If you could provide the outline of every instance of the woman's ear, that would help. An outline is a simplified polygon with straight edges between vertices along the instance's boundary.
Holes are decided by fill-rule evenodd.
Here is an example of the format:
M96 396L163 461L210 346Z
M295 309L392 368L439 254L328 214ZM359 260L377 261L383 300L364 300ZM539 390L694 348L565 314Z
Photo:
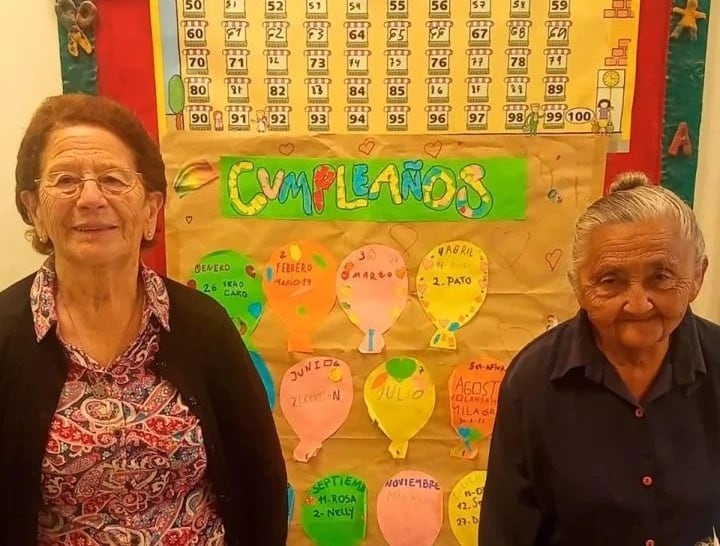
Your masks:
M146 233L150 231L154 232L156 228L158 215L164 204L164 198L161 192L151 192L147 194L147 214L145 230Z
M40 230L41 230L40 221L38 215L38 200L36 192L28 190L23 190L20 195L21 200L28 214L32 221L33 226L38 230L38 234L41 235Z
M695 273L693 280L692 289L690 300L692 303L698 295L703 284L705 275L708 267L709 262L707 256L705 256L700 266L696 268Z

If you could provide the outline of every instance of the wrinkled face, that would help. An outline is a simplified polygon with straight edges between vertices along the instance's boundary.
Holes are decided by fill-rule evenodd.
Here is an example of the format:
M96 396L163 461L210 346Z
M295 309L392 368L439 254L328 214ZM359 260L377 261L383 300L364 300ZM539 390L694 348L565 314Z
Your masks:
M579 289L578 297L580 305L587 313L601 340L629 350L640 350L666 340L682 320L688 306L696 297L701 287L706 265L698 268L693 246L690 242L682 240L673 221L666 219L602 226L591 233L578 277Z
M157 215L162 203L161 193L148 194L139 175L131 175L132 188L120 196L101 191L96 175L114 168L131 172L136 170L133 153L120 139L105 129L87 125L79 125L56 130L49 136L40 167L41 180L37 192L24 192L21 199L30 212L38 235L51 239L56 257L82 265L101 266L120 261L136 259L144 236L155 231ZM86 179L79 194L73 197L58 197L55 192L49 190L49 183L57 172L74 173Z

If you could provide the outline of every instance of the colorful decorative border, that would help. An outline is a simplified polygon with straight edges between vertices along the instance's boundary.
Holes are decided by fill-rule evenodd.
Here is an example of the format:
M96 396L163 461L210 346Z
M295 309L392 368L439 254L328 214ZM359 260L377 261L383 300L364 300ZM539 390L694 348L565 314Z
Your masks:
M702 108L710 0L700 0L697 9L692 13L692 0L674 0L672 9L673 13L667 55L667 88L665 96L665 111L662 144L662 184L675 192L692 205L694 201L695 180L698 160L698 143ZM697 30L692 28L693 23L697 26Z

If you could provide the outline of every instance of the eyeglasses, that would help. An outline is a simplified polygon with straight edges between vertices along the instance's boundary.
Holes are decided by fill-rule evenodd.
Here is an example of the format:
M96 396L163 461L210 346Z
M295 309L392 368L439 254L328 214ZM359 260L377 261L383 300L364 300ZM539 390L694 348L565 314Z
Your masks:
M94 180L103 194L116 196L125 194L137 186L140 173L130 169L113 168L102 172L87 176L82 176L78 173L63 171L52 172L34 181L38 184L43 180L47 183L42 187L48 194L58 198L74 198L80 194L87 180Z

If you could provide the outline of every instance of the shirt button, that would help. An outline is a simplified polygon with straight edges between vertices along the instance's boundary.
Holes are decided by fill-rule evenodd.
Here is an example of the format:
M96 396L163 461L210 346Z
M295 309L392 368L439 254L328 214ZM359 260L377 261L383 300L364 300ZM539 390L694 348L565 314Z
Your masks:
M635 411L635 416L638 418L643 418L645 415L645 413L643 409L641 408L637 408Z
M649 539L645 541L645 546L655 546L655 541L651 539Z
M642 482L644 486L648 487L652 485L653 484L653 480L651 476L645 476L642 478Z

